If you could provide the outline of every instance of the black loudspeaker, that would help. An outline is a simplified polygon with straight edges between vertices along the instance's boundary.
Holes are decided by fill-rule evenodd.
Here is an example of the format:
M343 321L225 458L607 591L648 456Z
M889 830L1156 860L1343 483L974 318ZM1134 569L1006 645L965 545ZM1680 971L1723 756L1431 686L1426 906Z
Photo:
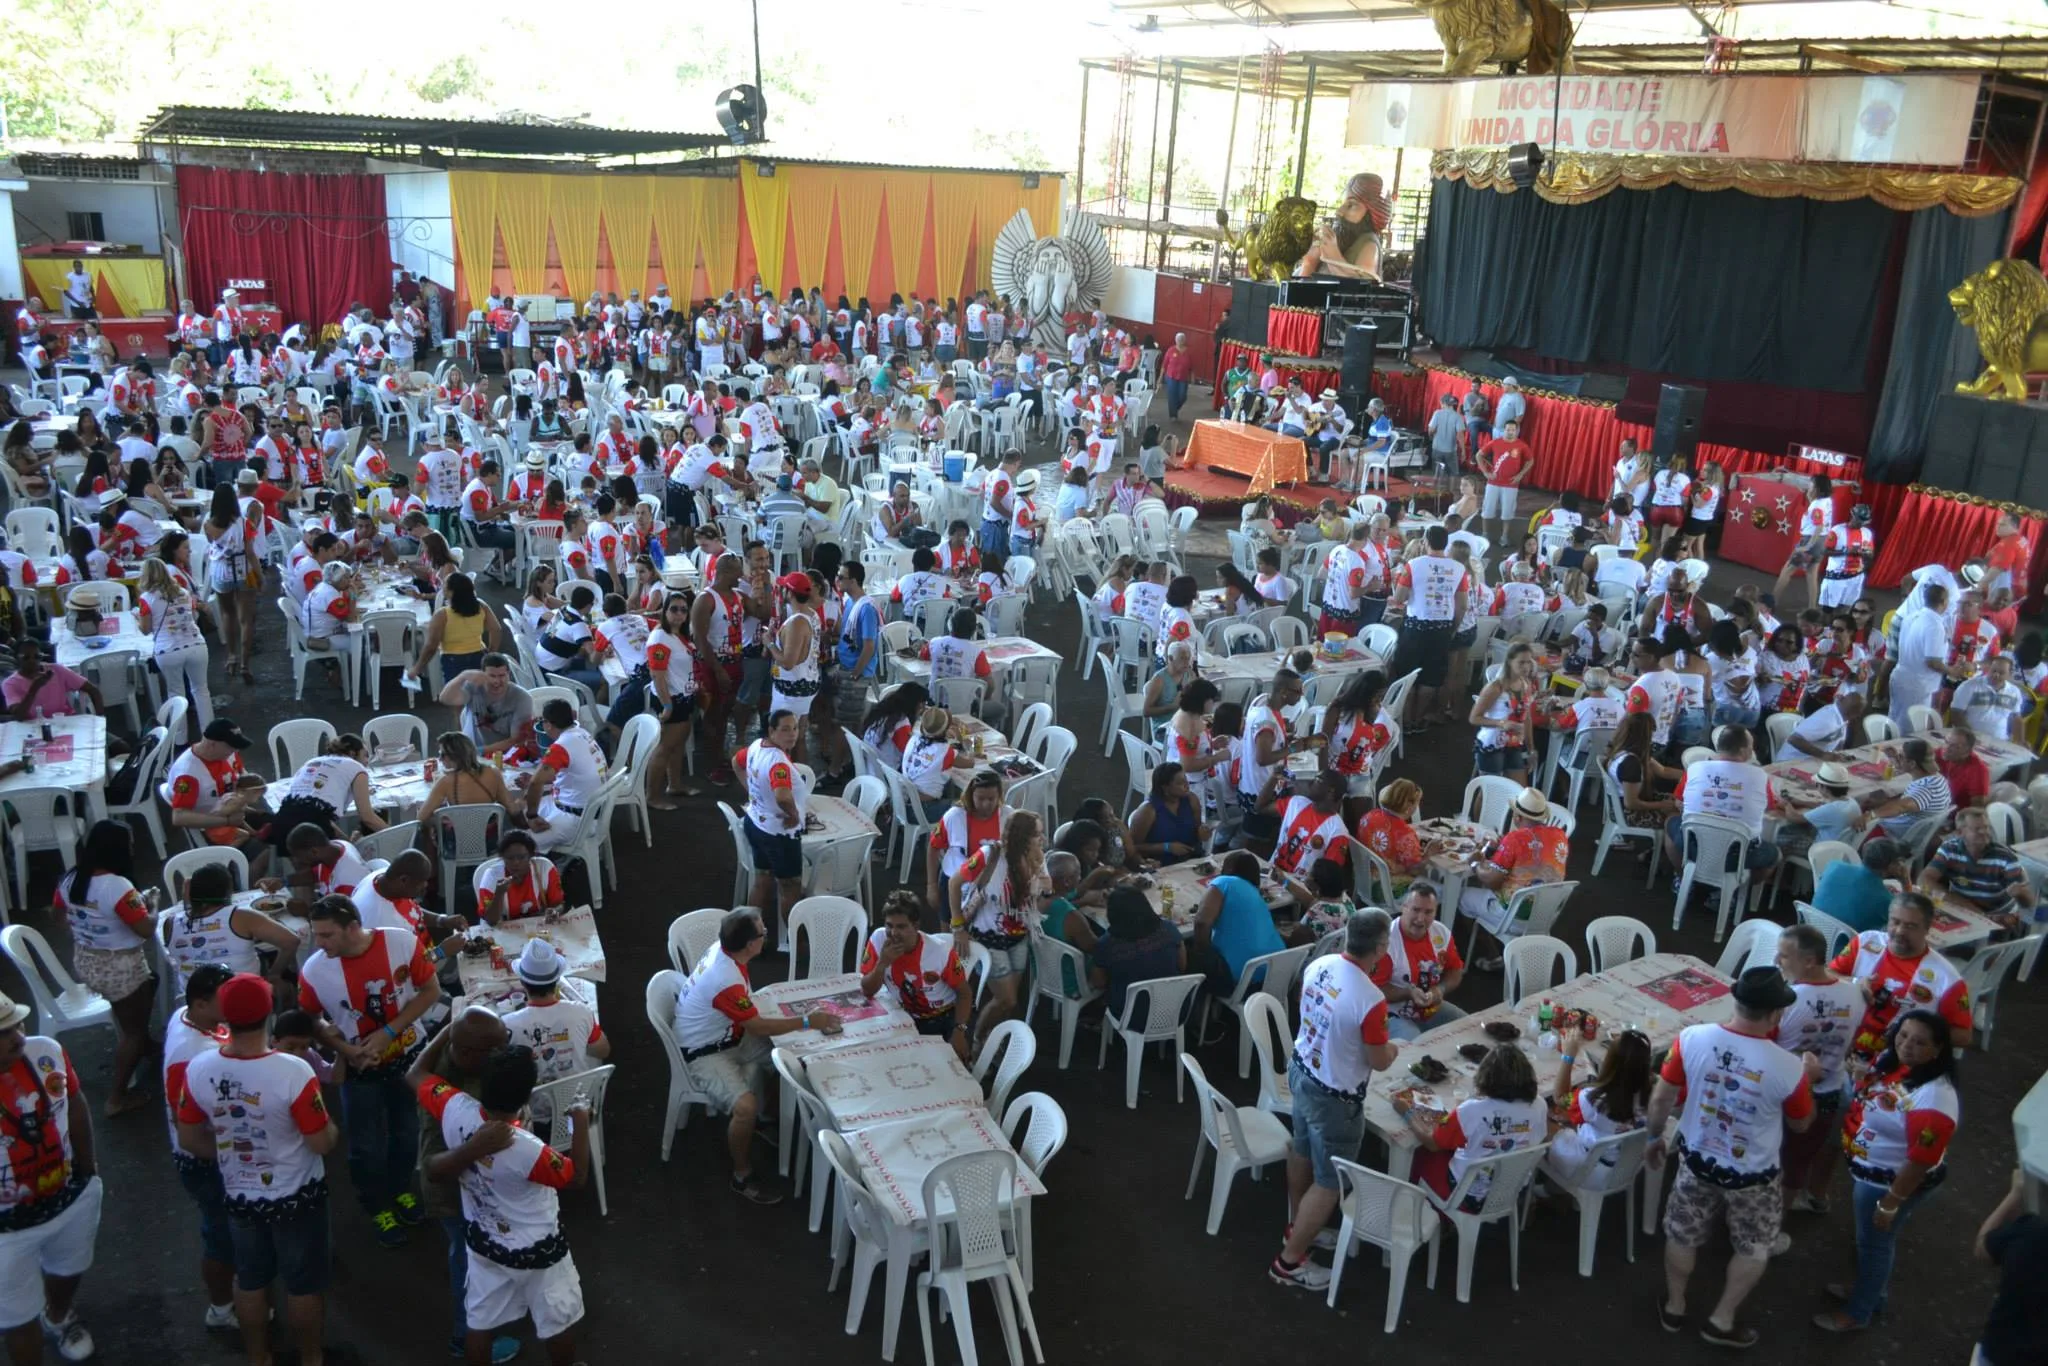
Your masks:
M1536 182L1546 159L1541 147L1534 143L1512 145L1508 150L1507 167L1511 180L1518 188L1527 189Z
M2048 409L1945 393L1937 401L1919 468L1886 468L1887 482L1914 478L1935 488L1997 501L2039 506L2048 503Z
M750 84L740 84L722 91L715 99L714 112L729 141L738 146L751 145L765 141L765 102L759 89Z
M1355 393L1370 393L1374 356L1378 341L1378 329L1373 323L1358 323L1347 328L1344 337L1340 375L1340 390Z
M1663 383L1660 387L1659 399L1653 433L1652 455L1661 460L1675 452L1689 457L1695 455L1706 394L1704 387Z
M1279 301L1280 284L1276 283L1240 279L1232 281L1231 320L1226 335L1228 339L1250 346L1264 348L1268 343L1267 331L1269 310Z

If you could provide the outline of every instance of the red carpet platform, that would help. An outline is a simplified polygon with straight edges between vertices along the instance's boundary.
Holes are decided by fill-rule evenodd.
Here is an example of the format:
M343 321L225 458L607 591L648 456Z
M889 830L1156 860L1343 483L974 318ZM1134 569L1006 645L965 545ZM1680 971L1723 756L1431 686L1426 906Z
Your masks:
M1190 505L1198 509L1198 517L1236 517L1249 497L1249 479L1242 475L1203 468L1169 470L1165 482L1167 503L1172 509ZM1313 514L1320 501L1329 496L1347 505L1353 495L1323 484L1306 483L1276 488L1270 493L1276 522L1285 527ZM1428 497L1430 493L1399 477L1391 477L1383 496L1390 498ZM1383 493L1375 486L1373 493Z

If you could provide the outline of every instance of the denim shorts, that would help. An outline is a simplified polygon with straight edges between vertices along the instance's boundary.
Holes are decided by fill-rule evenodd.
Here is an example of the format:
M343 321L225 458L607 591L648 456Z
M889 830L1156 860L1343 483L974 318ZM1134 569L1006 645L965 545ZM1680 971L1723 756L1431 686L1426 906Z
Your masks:
M1475 747L1475 766L1478 773L1497 776L1502 775L1511 768L1520 771L1529 768L1527 750L1519 746L1494 748Z
M229 1225L229 1216L220 1172L216 1162L176 1162L181 1185L199 1209L202 1252L205 1259L226 1265L234 1265L235 1249Z
M1297 1057L1290 1057L1288 1076L1292 1099L1292 1152L1310 1158L1315 1185L1335 1190L1339 1185L1333 1158L1356 1161L1365 1131L1362 1102L1337 1095L1308 1074Z
M266 1221L230 1217L237 1290L260 1291L281 1278L286 1295L305 1296L325 1292L330 1279L329 1205L324 1197L288 1218Z
M750 820L743 821L746 835L757 869L775 878L785 880L800 878L803 874L801 836L793 834L772 834L761 829Z

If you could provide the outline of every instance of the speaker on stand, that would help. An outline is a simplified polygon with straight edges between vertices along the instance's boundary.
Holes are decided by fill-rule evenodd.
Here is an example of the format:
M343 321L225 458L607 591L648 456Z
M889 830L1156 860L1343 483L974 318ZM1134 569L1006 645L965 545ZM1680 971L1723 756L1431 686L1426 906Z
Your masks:
M1660 386L1658 407L1653 432L1652 456L1660 462L1674 454L1683 454L1691 465L1696 454L1707 390L1700 386L1665 383Z

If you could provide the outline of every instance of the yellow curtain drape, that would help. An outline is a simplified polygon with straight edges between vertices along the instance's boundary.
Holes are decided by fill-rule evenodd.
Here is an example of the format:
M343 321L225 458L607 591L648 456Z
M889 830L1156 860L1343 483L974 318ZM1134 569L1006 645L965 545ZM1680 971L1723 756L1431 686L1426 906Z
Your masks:
M651 231L653 226L653 177L612 175L599 178L599 202L604 232L621 290L641 290L644 298L652 293L652 282L648 279ZM686 300L690 286L686 279L677 281L678 294ZM665 270L667 248L664 243Z
M957 295L961 287L968 255L969 237L974 220L983 177L969 174L938 174L931 176L937 292L940 298Z
M497 176L496 210L498 229L503 238L516 292L523 294L538 294L546 289L546 261L550 215L548 176L506 173Z
M795 264L798 284L806 288L822 285L831 228L835 188L842 174L839 168L830 166L784 167L782 174L789 175L788 204L797 257Z
M995 238L1023 204L1024 193L1019 177L989 175L980 177L976 216L974 278L977 288L986 289L992 287L992 254Z
M703 181L692 178L652 177L650 214L654 228L660 239L663 274L673 296L680 300L690 299L694 289L695 267L700 239L700 222ZM717 292L715 277L712 289Z
M1056 235L1061 229L1063 202L1063 180L1053 176L1043 176L1038 189L1021 191L1021 204L1030 211L1036 236Z
M1753 161L1731 159L1559 153L1550 164L1551 170L1534 188L1539 197L1557 204L1587 203L1618 189L1651 190L1675 183L1696 191L1735 190L1765 198L1801 197L1829 202L1869 198L1891 209L1905 211L1941 207L1960 216L1979 217L2003 210L2020 193L2021 181L2008 177L1856 167L1833 164ZM1465 148L1436 151L1431 173L1438 178L1463 179L1475 187L1510 193L1516 189L1507 171L1505 149Z
M748 227L751 236L758 273L765 288L771 293L781 293L788 203L794 168L781 167L771 176L759 175L755 161L742 160L739 176Z
M739 189L735 180L722 178L703 180L699 201L698 238L705 263L710 292L715 296L738 286L737 267Z
M870 284L870 271L878 232L883 192L883 182L878 172L847 170L841 173L837 187L839 230L847 294L854 301L867 296Z
M450 171L449 175L452 227L467 296L472 308L480 306L491 287L495 254L498 174L493 172L469 171Z
M893 292L907 294L917 287L925 218L932 177L926 172L889 171L880 174L885 189L894 280L870 282L876 293Z
M595 287L601 177L551 174L547 176L549 212L554 240L570 299L580 302L587 299Z
M161 258L88 258L85 267L93 282L95 300L110 295L115 310L108 317L135 318L147 310L161 310L168 307L164 279L164 267ZM70 268L70 258L29 257L21 260L29 294L41 297L47 305L59 305ZM118 339L125 350L126 340Z

